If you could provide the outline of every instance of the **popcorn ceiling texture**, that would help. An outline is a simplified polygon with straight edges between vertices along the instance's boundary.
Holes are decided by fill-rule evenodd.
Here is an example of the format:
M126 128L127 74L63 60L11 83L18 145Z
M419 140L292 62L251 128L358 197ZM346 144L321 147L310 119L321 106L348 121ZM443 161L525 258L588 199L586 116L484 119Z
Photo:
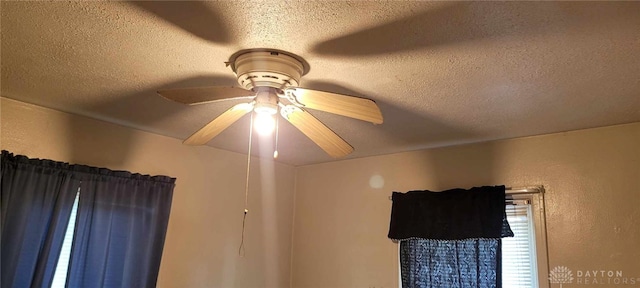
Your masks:
M311 112L355 147L354 158L427 148L572 130L640 121L640 2L561 2L454 3L442 2L265 2L261 1L187 2L168 13L154 12L142 3L115 2L1 2L1 35L2 96L67 112L91 117L183 140L232 105L228 102L196 106L183 106L163 99L155 94L157 89L209 85L235 85L234 75L223 63L239 49L268 47L289 51L304 57L311 65L311 72L303 78L300 86L372 98L380 105L386 123L378 126L317 111ZM288 123L281 121L280 162L301 165L333 161L324 152ZM246 117L209 142L211 146L237 152L246 152L248 121ZM253 153L271 156L270 139L262 139Z

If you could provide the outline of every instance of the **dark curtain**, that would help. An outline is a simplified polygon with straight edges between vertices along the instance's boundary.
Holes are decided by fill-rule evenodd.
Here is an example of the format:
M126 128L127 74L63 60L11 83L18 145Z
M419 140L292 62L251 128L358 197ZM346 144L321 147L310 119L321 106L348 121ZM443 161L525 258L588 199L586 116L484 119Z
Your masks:
M45 160L32 159L22 156L16 156L6 151L2 151L1 162L1 231L1 287L50 287L54 271L79 183L79 180L73 178L69 172L69 164Z
M169 216L175 179L163 176L154 177L87 167L83 167L84 177L78 209L78 218L69 267L68 287L155 287L158 274Z
M402 283L403 287L442 288L501 287L501 238L514 236L506 220L505 203L505 186L495 187L476 187L468 190L456 189L441 192L421 191L412 191L405 193L394 192L392 197L393 201L389 238L400 241L400 255Z
M120 171L29 158L2 151L1 205L2 209L2 287L50 287L76 194L80 190L78 212L67 278L67 287L155 287L167 228L175 179L164 176L149 176Z

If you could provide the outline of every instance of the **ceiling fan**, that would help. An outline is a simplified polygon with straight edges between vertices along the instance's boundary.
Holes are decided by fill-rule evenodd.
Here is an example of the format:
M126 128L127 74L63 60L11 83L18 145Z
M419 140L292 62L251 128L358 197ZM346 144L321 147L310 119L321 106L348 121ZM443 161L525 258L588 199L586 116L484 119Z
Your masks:
M266 126L265 130L270 130L275 124L274 116L278 113L315 143L329 155L335 158L346 156L353 151L353 147L305 109L313 109L370 122L379 125L384 121L380 110L373 100L328 92L308 89L299 87L300 78L309 71L309 65L303 58L288 52L272 49L249 49L236 52L226 64L233 70L241 87L215 86L159 90L158 94L166 98L183 104L194 105L234 99L244 99L248 101L233 106L182 142L189 145L203 145L212 139L247 113L254 111L256 116L252 121L257 126Z

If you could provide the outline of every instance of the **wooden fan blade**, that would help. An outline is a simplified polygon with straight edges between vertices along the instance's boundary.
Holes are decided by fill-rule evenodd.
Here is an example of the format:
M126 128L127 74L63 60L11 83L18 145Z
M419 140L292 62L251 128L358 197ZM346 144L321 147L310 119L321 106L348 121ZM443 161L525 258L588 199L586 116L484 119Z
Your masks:
M292 99L292 102L301 104L306 108L310 108L344 116L379 124L383 123L383 118L380 110L373 100L351 96L315 90L300 88L288 88L286 91L288 96L293 95L295 99Z
M253 103L242 103L234 106L213 120L188 138L182 143L189 145L203 145L212 139L240 118L253 109Z
M223 100L240 99L254 97L255 93L252 91L236 87L213 86L211 87L205 87L183 88L159 90L157 93L162 97L184 104L193 105L213 102Z
M311 114L301 109L291 105L289 105L289 112L285 115L283 115L286 119L327 153L331 156L335 158L343 157L349 154L354 150L352 146L335 133Z

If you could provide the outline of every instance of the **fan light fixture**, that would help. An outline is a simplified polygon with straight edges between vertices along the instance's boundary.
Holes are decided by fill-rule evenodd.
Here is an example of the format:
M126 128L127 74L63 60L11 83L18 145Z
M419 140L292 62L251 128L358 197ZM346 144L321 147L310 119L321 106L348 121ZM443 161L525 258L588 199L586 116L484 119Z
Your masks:
M274 117L278 110L278 96L273 88L258 88L255 100L255 104L253 109L256 114L254 120L253 124L256 130L260 135L265 136L271 135L274 130L276 125Z
M256 111L256 116L253 120L254 122L253 124L255 129L258 133L259 134L263 136L268 136L272 134L275 129L276 124L275 121L274 116L271 114L265 113L261 113Z
M250 101L233 106L186 139L184 143L190 145L203 145L248 113L253 113L251 125L261 134L269 135L275 130L275 146L274 157L277 157L278 126L276 118L278 113L286 120L332 157L337 158L346 156L353 151L353 147L318 119L313 116L307 109L317 110L378 124L384 122L380 110L373 100L357 97L299 87L300 78L309 71L309 65L304 59L289 52L271 49L249 49L238 51L225 63L232 68L241 87L218 86L171 89L157 91L162 96L180 103L192 105L210 103L225 100L245 100Z

